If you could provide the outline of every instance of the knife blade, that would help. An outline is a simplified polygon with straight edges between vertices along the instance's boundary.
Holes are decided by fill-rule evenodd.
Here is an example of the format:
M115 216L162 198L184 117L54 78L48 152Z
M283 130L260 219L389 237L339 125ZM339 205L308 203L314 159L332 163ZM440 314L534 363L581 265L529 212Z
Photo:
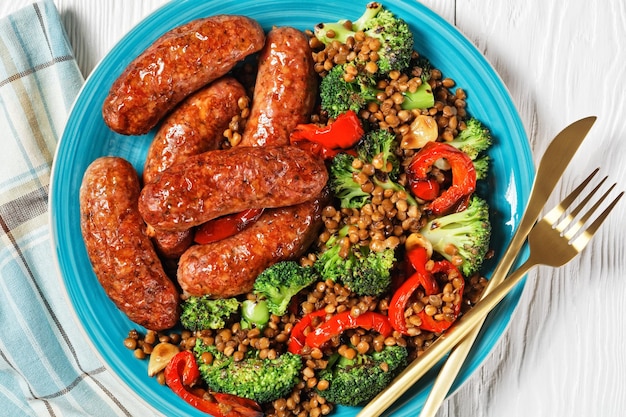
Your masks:
M505 279L529 233L566 168L596 120L596 116L590 116L572 123L556 135L542 156L531 189L530 196L520 223L503 256L494 271L482 296L484 297ZM418 367L415 360L384 390L380 393L358 413L356 417L378 417L443 357L446 352L442 352L426 361L422 357ZM452 350L440 372L420 415L422 417L434 415L447 394L458 372L478 335L483 322L481 322ZM422 355L427 355L428 350Z

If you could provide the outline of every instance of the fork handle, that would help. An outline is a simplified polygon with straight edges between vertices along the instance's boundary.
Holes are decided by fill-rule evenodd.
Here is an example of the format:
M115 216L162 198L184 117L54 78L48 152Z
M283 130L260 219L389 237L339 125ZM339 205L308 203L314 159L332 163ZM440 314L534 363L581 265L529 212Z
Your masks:
M388 408L417 381L429 370L437 364L450 350L475 329L480 330L480 325L488 314L522 279L535 262L529 259L523 264L489 294L479 301L475 306L462 316L445 332L395 378L390 385L393 389L386 388L367 404L357 415L363 417L378 417Z

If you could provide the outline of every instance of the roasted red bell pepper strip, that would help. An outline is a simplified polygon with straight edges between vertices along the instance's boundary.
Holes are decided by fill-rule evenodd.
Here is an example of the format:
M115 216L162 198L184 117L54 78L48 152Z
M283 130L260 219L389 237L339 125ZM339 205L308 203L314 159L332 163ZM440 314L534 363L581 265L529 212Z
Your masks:
M332 338L333 336L338 335L348 329L359 328L363 328L369 330L374 330L386 337L390 336L393 332L393 328L390 323L388 317L380 313L369 311L361 314L356 317L351 314L349 310L336 314L331 317L306 336L306 344L313 348L321 346Z
M434 178L430 178L425 180L419 180L413 181L410 185L411 190L415 196L422 200L429 201L435 200L439 196L440 188L439 184Z
M166 382L171 382L174 384L179 384L186 386L192 386L200 377L200 373L194 354L188 351L181 351L174 356L167 365L165 372Z
M254 401L227 394L214 394L215 402L195 394L188 388L196 382L200 376L199 368L198 368L194 354L189 351L181 351L172 358L166 367L164 375L167 386L185 401L194 407L199 410L217 417L262 417L263 414L259 405Z
M205 244L221 240L240 232L253 223L256 222L263 212L263 209L249 209L241 212L223 216L209 221L200 226L197 230L194 237L194 241L199 244Z
M426 248L420 245L415 245L411 250L407 250L405 256L408 262L408 267L412 268L413 271L427 271L425 266L429 258Z
M348 111L341 114L332 122L326 126L319 126L315 124L298 124L289 137L292 144L303 141L307 141L319 144L328 149L348 149L354 146L360 139L363 136L364 132L360 119L354 111Z
M407 260L415 271L402 285L394 294L390 302L388 313L390 321L395 330L407 336L408 332L404 315L409 300L413 295L417 288L422 287L426 295L436 294L440 292L439 285L434 274L444 273L448 275L453 273L462 278L462 276L457 268L450 262L446 260L435 261L431 270L426 270L426 264L429 259L425 248L418 247L407 252ZM420 329L428 331L440 333L450 327L453 321L443 320L437 320L422 310L417 314L421 321ZM455 320L460 313L461 303L455 304L453 313ZM464 281L463 279L461 285L457 290L462 299L464 287Z
M442 332L452 325L453 321L443 320L435 320L434 316L430 316L423 310L417 313L421 320L420 329L438 333ZM461 285L457 290L462 299L464 288L464 281L458 269L450 262L446 260L442 260L434 263L434 265L431 271L432 274L443 273L447 274L456 273L461 279ZM455 321L460 313L461 307L461 303L457 303L454 306L453 314Z
M304 346L306 341L306 336L304 333L305 329L312 324L314 317L325 317L327 313L324 309L315 311L304 316L296 323L292 329L288 345L288 352L295 354L299 354Z
M428 254L425 248L418 245L416 248L411 250L406 253L406 257L414 272L418 272L426 276L430 274L426 268L426 264L429 260ZM435 294L439 292L439 286L434 277L429 277L432 279L423 279L423 287L427 295Z
M429 258L425 248L421 247L417 247L407 253L407 259L415 271L400 287L393 295L389 305L388 314L390 322L394 329L403 334L408 335L408 331L404 314L407 307L408 302L418 288L422 287L427 295L434 294L439 292L439 288L438 284L432 275L427 271L425 266Z
M442 215L451 211L468 196L474 192L476 188L476 174L473 162L468 155L451 145L440 142L429 142L418 152L413 157L407 169L407 179L411 188L417 183L429 179L429 173L434 163L438 160L442 158L446 159L451 168L452 178L452 184L428 205L426 208L436 215Z

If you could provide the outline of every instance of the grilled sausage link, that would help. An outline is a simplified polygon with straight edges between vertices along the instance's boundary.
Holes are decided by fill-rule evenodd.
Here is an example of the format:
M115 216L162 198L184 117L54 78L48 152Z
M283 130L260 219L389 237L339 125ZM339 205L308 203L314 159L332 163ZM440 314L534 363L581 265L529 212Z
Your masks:
M185 161L187 157L211 150L218 149L224 132L232 118L240 112L239 99L246 97L245 89L238 81L231 77L222 77L188 97L167 116L157 131L149 149L144 166L143 175L144 184L152 181L163 171L176 163ZM168 232L155 230L152 237L158 251L163 256L167 258L178 258L193 243L193 235L192 230L188 229L177 232Z
M152 330L161 330L173 327L177 322L179 315L179 298L177 289L165 273L150 239L144 233L144 224L136 207L140 190L138 174L130 163L120 157L103 157L94 161L85 172L80 190L81 229L87 252L97 278L108 296L133 322Z
M240 232L223 240L203 245L195 245L189 248L180 259L177 274L178 282L185 293L191 295L208 295L215 298L226 298L250 292L257 275L271 265L282 260L297 259L313 243L322 224L321 211L328 202L328 193L324 190L318 197L311 201L292 206L266 210L257 222Z
M147 133L171 110L188 95L230 71L239 61L262 48L265 41L265 35L260 25L248 17L232 15L218 15L192 21L167 32L130 63L113 84L103 106L102 111L105 123L113 130L121 134L136 135Z
M245 88L233 77L226 76L217 80L186 98L174 111L165 118L157 131L148 151L143 172L144 183L150 183L161 172L178 162L182 162L190 156L219 148L224 132L232 118L240 112L238 103L241 98L246 97Z
M308 40L304 33L292 27L280 27L272 29L267 35L265 46L259 55L259 67L253 97L250 115L245 128L240 146L285 145L289 143L289 135L296 125L308 122L316 101L317 91L317 81L312 54Z
M270 208L294 205L311 199L318 195L328 181L328 174L323 161L310 153L295 146L263 147L244 147L238 146L230 149L210 151L189 158L183 163L174 165L160 175L156 181L146 184L142 190L139 200L139 210L144 220L156 229L175 231L187 229L223 215L239 212L251 208Z

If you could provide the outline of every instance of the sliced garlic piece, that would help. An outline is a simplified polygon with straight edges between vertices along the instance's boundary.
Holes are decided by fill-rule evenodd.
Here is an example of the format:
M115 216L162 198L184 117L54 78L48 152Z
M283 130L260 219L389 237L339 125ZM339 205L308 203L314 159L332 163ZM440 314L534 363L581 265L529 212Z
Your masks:
M162 342L155 345L152 352L150 356L148 367L148 374L151 378L157 374L166 367L170 360L179 352L179 348L175 345L168 343Z
M432 117L427 115L418 115L413 121L410 126L409 132L403 136L400 145L402 149L418 149L424 147L428 142L432 142L436 140L439 134L436 120Z
M425 247L426 251L429 258L432 257L433 252L433 248L431 242L425 238L422 234L415 232L410 234L407 238L405 242L405 247L408 252L418 247Z

